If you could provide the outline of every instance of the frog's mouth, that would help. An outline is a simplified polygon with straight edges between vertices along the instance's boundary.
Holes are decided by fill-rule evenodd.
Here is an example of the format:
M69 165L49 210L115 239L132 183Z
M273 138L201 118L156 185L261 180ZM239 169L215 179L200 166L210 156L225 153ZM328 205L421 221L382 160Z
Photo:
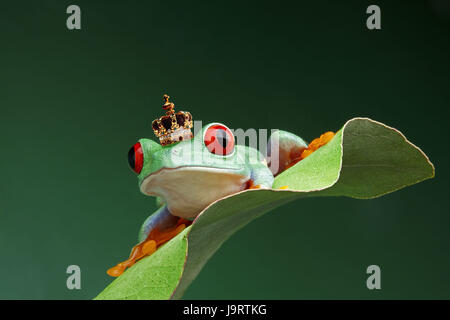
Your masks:
M244 190L250 177L235 169L225 169L196 166L184 166L175 168L163 168L147 176L141 183L140 187L141 193L151 196L160 196L166 204L171 213L177 216L185 218L193 218L207 206L214 201L225 196Z

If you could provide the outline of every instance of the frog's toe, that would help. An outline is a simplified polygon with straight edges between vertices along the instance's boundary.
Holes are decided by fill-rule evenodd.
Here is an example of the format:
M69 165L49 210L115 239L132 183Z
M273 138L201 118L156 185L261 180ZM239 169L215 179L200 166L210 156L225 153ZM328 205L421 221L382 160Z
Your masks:
M247 182L247 186L246 189L259 189L263 187L259 184L255 185L253 181L254 180L250 180Z
M145 255L150 255L156 251L157 246L155 241L154 240L150 240L146 242L145 242L143 246L142 247L142 253Z
M107 273L109 276L116 277L120 276L125 270L125 267L118 266L121 264L119 264L107 270Z
M127 268L132 266L139 260L154 253L161 245L167 242L173 238L177 235L189 225L191 221L180 218L174 227L166 230L160 231L156 228L150 232L146 240L133 247L130 255L128 259L107 270L107 274L111 276L116 277L120 276Z
M279 189L284 190L289 189L289 186L285 185L286 186L282 186L277 189Z

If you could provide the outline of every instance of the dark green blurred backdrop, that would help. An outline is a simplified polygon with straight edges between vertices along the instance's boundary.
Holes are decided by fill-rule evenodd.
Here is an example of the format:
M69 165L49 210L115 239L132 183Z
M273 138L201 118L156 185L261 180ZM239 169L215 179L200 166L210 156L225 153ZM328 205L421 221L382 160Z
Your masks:
M267 214L232 236L209 262L187 292L185 298L279 298L294 299L317 298L450 298L450 220L448 200L449 171L448 112L450 97L450 29L448 5L443 1L266 1L201 1L4 1L0 6L0 144L0 299L91 299L113 280L105 274L106 269L127 257L142 222L155 208L154 200L139 193L135 175L127 166L126 151L141 137L154 137L149 123L161 113L161 95L168 92L178 106L190 111L196 120L223 122L233 128L278 128L291 131L309 140L328 130L337 130L352 116L367 116L397 128L426 152L436 167L436 178L374 200L357 200L345 198L320 198L299 200ZM366 7L374 2L382 8L382 30L370 31L366 28ZM82 30L70 32L66 27L66 7L72 3L81 6ZM73 263L82 267L82 290L66 289L66 268ZM366 287L366 268L373 263L381 267L382 290L369 291Z

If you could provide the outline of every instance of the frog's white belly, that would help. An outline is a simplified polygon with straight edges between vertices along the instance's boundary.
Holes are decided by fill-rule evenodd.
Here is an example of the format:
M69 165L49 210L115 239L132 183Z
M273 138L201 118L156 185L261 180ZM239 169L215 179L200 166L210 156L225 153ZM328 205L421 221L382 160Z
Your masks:
M201 167L180 167L172 169L162 169L152 174L145 178L140 187L142 193L163 198L169 210L172 214L182 218L191 219L196 217L203 209L216 200L222 197L244 190L249 179L249 176L235 173L231 170Z

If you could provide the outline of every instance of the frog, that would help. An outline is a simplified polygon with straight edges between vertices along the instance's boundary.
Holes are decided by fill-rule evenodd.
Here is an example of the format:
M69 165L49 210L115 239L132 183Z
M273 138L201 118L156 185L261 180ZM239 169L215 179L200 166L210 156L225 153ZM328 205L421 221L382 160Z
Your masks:
M215 201L248 189L271 189L276 176L300 160L302 154L310 154L309 145L300 137L287 131L277 130L270 136L266 154L250 146L236 144L233 132L225 124L214 122L202 127L194 136L184 128L178 139L172 139L169 144L165 136L166 143L159 143L147 138L140 138L128 152L128 164L137 176L139 191L145 195L156 197L158 209L143 222L138 235L138 244L134 246L128 259L111 268L107 272L110 276L117 277L142 258L150 255L190 225L201 212ZM288 189L287 185L279 189ZM169 112L169 117L174 114Z

